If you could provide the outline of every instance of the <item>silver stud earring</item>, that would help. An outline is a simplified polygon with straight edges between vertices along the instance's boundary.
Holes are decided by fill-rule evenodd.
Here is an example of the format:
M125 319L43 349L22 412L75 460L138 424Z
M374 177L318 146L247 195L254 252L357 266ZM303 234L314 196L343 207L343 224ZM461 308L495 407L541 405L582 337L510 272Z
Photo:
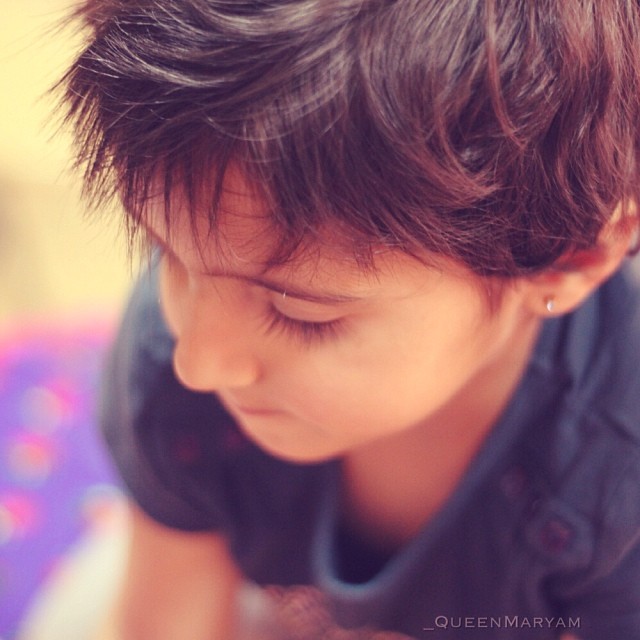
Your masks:
M544 299L544 301L547 312L552 313L555 309L555 299L553 296L549 296Z

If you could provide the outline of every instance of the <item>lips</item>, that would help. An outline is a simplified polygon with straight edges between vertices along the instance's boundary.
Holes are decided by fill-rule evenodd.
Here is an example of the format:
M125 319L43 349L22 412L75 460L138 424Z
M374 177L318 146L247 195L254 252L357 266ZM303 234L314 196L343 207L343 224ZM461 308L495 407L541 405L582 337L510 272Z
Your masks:
M219 396L224 405L227 407L230 412L238 415L250 417L269 417L283 414L282 411L252 403L242 403L221 394Z

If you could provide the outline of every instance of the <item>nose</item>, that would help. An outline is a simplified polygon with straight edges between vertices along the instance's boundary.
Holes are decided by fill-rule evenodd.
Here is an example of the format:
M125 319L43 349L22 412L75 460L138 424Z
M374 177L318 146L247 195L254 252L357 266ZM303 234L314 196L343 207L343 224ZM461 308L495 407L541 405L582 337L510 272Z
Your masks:
M260 370L258 358L255 352L251 323L236 309L223 304L222 299L203 301L199 296L192 296L185 304L176 333L176 345L173 357L173 366L176 375L183 385L194 391L207 392L251 386L259 378Z

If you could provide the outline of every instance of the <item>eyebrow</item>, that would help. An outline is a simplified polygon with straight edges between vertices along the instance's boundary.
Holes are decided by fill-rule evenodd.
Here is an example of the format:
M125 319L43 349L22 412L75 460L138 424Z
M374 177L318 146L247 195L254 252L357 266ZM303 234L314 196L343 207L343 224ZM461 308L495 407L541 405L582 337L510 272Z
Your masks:
M245 281L273 292L277 293L283 297L296 299L324 305L337 305L360 301L365 297L355 295L313 291L283 284L264 276L254 276L224 271L208 270L203 274L212 277L222 277ZM157 233L147 225L141 225L144 231L152 242L159 246L166 253L175 257L175 253Z

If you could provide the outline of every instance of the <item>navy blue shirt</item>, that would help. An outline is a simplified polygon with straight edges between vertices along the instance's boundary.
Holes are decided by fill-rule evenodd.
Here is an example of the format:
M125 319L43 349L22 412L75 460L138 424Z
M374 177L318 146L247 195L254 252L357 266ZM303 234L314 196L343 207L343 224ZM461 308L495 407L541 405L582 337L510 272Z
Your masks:
M269 638L290 639L390 640L402 638L451 639L552 639L568 631L585 640L640 640L640 286L629 268L607 281L576 313L545 321L530 362L511 401L446 504L407 545L388 558L378 557L343 530L340 513L341 461L301 466L275 459L245 439L214 395L189 392L173 376L171 361L173 343L160 315L155 271L142 278L133 295L106 374L102 421L107 441L130 494L143 510L164 525L190 531L218 530L227 536L237 563L249 580L262 587L278 632Z

